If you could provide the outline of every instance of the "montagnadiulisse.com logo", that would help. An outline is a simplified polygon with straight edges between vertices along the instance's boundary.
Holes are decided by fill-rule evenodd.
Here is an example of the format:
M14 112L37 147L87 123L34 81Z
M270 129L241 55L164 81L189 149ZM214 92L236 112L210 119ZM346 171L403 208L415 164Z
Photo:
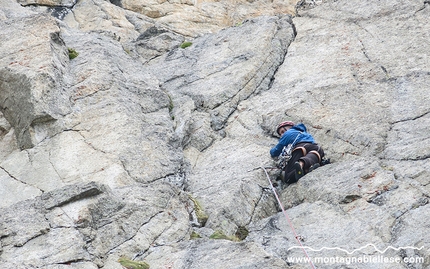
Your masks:
M347 264L345 265L360 263L360 264L367 263L380 263L393 264L397 263L414 264L424 264L429 257L430 253L430 249L426 249L424 246L420 247L407 246L405 247L397 247L389 246L383 249L380 249L371 243L364 246L353 250L348 250L338 247L324 247L317 249L305 246L295 246L288 248L288 251L299 250L303 251L306 255L304 257L292 255L287 258L287 262L292 263L332 264ZM332 253L337 252L342 255L323 255L328 252ZM409 250L412 250L413 255L405 255L405 251ZM421 257L418 253L424 253ZM364 250L367 254L363 254Z

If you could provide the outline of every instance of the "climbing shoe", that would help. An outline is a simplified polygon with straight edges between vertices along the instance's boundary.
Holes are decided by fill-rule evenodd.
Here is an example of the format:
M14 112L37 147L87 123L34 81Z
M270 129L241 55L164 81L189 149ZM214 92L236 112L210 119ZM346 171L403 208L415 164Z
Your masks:
M316 164L311 165L309 169L309 172L311 172L321 166L320 165L319 163L314 163Z
M330 164L331 163L330 158L327 158L327 159L324 157L323 157L321 162L321 166L328 164Z
M304 172L299 162L295 162L294 166L295 172L295 178L297 182L301 177L305 176L304 175Z

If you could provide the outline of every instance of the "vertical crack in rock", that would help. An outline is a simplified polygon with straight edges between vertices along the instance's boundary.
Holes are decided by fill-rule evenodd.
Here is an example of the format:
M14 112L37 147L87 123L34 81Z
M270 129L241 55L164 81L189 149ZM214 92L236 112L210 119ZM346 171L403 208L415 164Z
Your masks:
M288 49L286 49L282 57L280 62L276 67L274 70L273 74L270 77L270 81L268 85L267 90L269 90L271 89L274 82L275 82L275 78L279 70L279 69L283 64L288 56ZM294 23L291 20L291 26L293 30L293 37L290 43L287 47L289 47L291 43L293 43L294 42L297 35L297 31Z
M225 119L215 125L213 125L216 131L223 129L215 126L224 126L230 116L236 112L238 106L241 102L246 100L254 95L264 91L270 90L275 78L276 73L280 65L278 65L273 73L269 70L261 79L251 91L247 93L247 88L253 87L248 85L254 84L256 79L261 74L258 74L258 70L262 69L261 65L256 72L244 85L242 89L228 99L221 103L220 103L214 107L210 110L215 111L214 115L218 115L216 109L220 108L221 109L225 106L230 106L229 112L225 115L220 115ZM268 56L263 64L270 58ZM265 84L267 79L269 79L269 83ZM264 89L260 87L265 85Z
M405 225L403 219L406 214L421 207L425 206L429 204L429 200L428 197L424 196L419 199L418 200L415 204L411 205L410 207L403 211L398 211L393 214L394 219L395 217L395 222L392 227L391 230L391 234L392 238L391 238L390 242L394 242L398 239L399 235L399 234L403 229Z
M48 155L48 159L50 164L52 168L55 172L60 180L63 181L64 181L64 179L59 172L54 164L52 160L51 154L53 153L49 152Z
M173 223L171 223L168 227L164 227L164 229L157 235L153 238L152 242L149 243L149 247L146 249L134 255L133 259L145 255L145 254L149 249L150 248L154 247L154 248L162 246L164 246L164 244L156 244L156 241L168 230L175 224ZM176 241L177 242L179 242L183 240L183 238L181 238ZM149 221L143 225L142 226L139 230L145 225L149 223ZM165 213L164 211L158 213L161 213L159 214ZM174 241L173 243L175 243Z
M389 74L387 70L384 66L380 65L382 66L380 66L383 71L386 75L387 79L390 78Z
M359 41L361 45L361 50L366 59L370 62L373 62L371 58L370 58L368 54L365 46L362 40L360 38Z
M121 242L120 242L107 251L106 252L105 254L109 253L113 251L122 245L130 241L134 241L134 239L139 232L144 226L148 224L155 218L161 214L165 213L163 212L165 211L160 211L150 217L147 222L142 223L142 225L138 228L137 228L135 233L128 238ZM143 250L134 256L133 259L134 259L144 254L148 249L144 250ZM153 241L150 245L152 245L152 243L156 241L156 239L160 237L161 234L159 234Z
M270 67L276 67L274 68L268 68L268 70L266 74L262 76L262 77L251 92L243 97L244 98L237 97L242 94L242 91L246 89L248 85L252 83L256 79L259 74L259 71L264 69L264 65L269 62L272 58L273 57L269 57L274 54L272 52L271 54L267 56L263 62L257 69L254 75L246 82L245 82L244 86L241 91L240 89L237 94L231 97L228 101L235 100L233 99L238 99L239 102L242 101L246 100L255 93L261 92L260 91L260 86L261 86L265 83L268 78L270 82L270 84L269 82L266 88L261 90L262 91L270 90L271 86L273 82L277 71L282 64L284 57L285 59L285 53L280 63L275 63ZM236 102L235 110L237 107L238 102ZM271 70L274 69L273 73ZM214 109L216 108L215 106Z
M257 208L260 204L264 198L270 190L268 188L261 186L259 186L261 190L260 194L257 201L253 204L253 209L250 215L249 221L245 224L247 225L251 224L255 217L255 215Z
M119 160L121 164L122 167L126 173L129 177L135 180L135 179L131 174L129 170L127 168L125 163L125 159L124 161L121 157Z

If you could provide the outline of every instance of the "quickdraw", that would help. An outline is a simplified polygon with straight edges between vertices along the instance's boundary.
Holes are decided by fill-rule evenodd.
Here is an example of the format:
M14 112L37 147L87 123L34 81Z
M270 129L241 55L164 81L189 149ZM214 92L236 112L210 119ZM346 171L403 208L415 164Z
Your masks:
M282 171L286 167L289 160L291 159L292 155L293 148L295 145L298 138L302 133L301 131L296 137L292 144L288 144L286 147L285 145L281 153L278 158L278 169L279 167Z
M282 170L286 167L289 160L291 159L292 155L292 144L290 144L286 146L285 145L279 157L278 158L278 168Z

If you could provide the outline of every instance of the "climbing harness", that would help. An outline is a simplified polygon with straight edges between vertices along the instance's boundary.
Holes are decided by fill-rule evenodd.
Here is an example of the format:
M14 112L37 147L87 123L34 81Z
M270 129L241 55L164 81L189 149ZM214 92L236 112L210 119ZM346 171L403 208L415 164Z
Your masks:
M292 155L293 148L295 145L298 138L303 132L300 132L296 137L293 143L289 144L288 145L283 147L282 151L278 158L278 168L282 170L286 167L289 160L291 159ZM305 153L304 155L306 155Z
M265 167L259 167L264 170L265 173L270 185L276 199L286 219L290 226L295 238L301 247L310 264L313 269L315 269L315 267L304 247L301 242L301 236L298 235L295 230L290 219L289 218L283 206L275 189L271 181L267 171Z
M278 168L282 170L285 168L289 160L291 159L292 155L292 144L290 144L286 146L285 145L278 159Z

